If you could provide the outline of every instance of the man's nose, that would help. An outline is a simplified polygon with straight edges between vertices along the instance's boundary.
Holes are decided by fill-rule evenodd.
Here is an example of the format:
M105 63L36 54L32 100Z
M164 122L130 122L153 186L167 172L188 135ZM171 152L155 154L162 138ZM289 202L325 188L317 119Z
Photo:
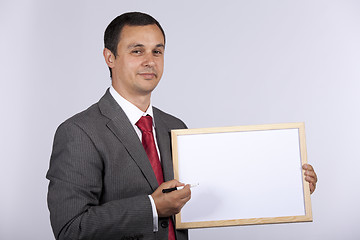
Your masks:
M144 66L153 67L155 65L155 61L154 57L152 53L147 53L144 57L144 63L143 61Z

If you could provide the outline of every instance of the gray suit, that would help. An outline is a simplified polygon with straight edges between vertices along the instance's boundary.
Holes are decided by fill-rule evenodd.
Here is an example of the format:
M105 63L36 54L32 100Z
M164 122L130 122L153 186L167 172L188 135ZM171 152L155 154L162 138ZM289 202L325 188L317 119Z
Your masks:
M94 239L98 240L115 239L167 239L168 231L168 218L159 218L159 229L158 233L153 233L153 218L151 206L148 196L159 186L141 142L126 115L107 90L99 102L61 124L57 130L55 135L49 170L46 176L49 180L48 203L52 228L57 239ZM160 151L165 181L173 179L173 169L171 157L170 130L186 128L185 124L180 120L153 107L158 146ZM177 240L187 239L187 231L176 231Z

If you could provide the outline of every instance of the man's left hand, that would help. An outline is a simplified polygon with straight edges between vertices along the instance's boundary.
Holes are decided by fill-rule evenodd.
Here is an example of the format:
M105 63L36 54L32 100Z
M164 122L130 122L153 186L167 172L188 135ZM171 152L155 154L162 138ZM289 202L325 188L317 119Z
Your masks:
M311 195L315 190L316 188L316 184L318 180L317 176L313 168L310 164L305 164L301 167L306 171L304 172L305 176L305 180L308 182L309 182L310 191Z

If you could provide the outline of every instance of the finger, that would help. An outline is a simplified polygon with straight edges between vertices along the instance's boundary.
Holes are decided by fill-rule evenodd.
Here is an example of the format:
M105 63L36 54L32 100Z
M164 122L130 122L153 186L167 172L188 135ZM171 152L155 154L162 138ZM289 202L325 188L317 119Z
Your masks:
M165 188L169 188L178 187L179 184L183 184L181 183L175 179L171 180L166 182L164 182L159 186L161 189Z
M174 191L174 197L178 198L179 199L184 199L189 197L190 195L191 197L191 193L190 186L188 183L184 188L180 190Z
M309 184L310 192L311 194L315 191L316 187L316 183L314 179L306 179L306 180Z
M311 183L309 184L310 190L311 195L315 190L316 186L317 185L315 185Z
M314 181L317 182L318 178L317 180L317 176L315 172L313 171L305 171L304 175L305 173L305 176L310 177L316 180Z
M317 181L317 177L315 173L313 172L309 172L311 173L305 173L305 178L307 178L311 179L309 178L314 179L312 181L316 183Z
M315 172L313 171L309 171L307 170L304 172L305 176L309 176L315 178L317 178L317 176Z
M314 184L316 184L316 179L312 177L306 176L305 179L307 182Z
M313 171L309 170L306 170L304 171L305 175L309 175L314 176L317 174Z
M180 203L181 201L182 206L184 206L191 198L191 194L188 195L178 200Z
M314 178L316 183L318 180L317 176L313 168L310 164L305 164L304 163L303 168L305 171L305 176L309 176Z
M191 199L190 195L189 197L181 199L182 200L178 200L181 202L181 208Z
M185 186L185 184L181 182L177 181L176 187Z
M309 164L305 164L301 167L305 170L314 171L313 167L311 167L313 166Z
M171 184L172 187L178 187L186 185L185 184L181 182L177 181L179 180L174 179L169 181L168 180L169 184Z

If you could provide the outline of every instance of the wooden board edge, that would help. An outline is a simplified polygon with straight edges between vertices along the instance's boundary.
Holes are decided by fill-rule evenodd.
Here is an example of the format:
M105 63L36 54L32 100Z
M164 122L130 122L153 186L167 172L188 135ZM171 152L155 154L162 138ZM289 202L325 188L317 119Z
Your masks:
M296 129L301 127L304 126L304 122L298 122L294 123L284 123L274 124L252 125L236 126L224 127L202 128L187 129L183 129L171 130L171 133L177 135L189 135L196 134L217 133L231 132L242 131L251 131L266 130L287 129Z
M173 169L174 175L174 179L179 180L178 163L178 151L177 134L173 129L171 132L171 137L172 151Z
M184 223L180 222L176 222L176 229L191 229L200 228L221 227L234 226L247 225L251 225L272 224L283 223L306 222L311 222L313 221L312 217L311 217L305 215L301 216L278 217L266 218L260 218L242 219L226 220L214 221L192 222L188 222Z
M302 170L303 182L303 183L304 203L305 207L306 216L312 219L312 214L311 197L309 184L305 179L305 173L304 175L305 170ZM301 124L303 125L299 127L299 136L300 150L301 166L305 164L307 164L308 160L307 159L306 137L305 136L305 124Z

